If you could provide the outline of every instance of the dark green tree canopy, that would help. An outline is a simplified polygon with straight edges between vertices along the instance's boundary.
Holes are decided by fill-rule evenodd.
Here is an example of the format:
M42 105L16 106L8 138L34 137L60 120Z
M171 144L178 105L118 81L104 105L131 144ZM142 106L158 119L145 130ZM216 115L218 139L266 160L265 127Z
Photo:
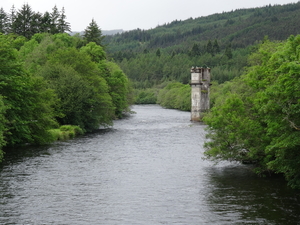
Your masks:
M200 49L198 44L194 43L194 44L191 50L190 54L192 57L197 56L201 55L200 54Z
M95 42L96 44L101 46L104 47L103 43L102 42L105 36L102 35L102 31L101 30L94 19L92 19L92 21L85 30L84 37L84 38L87 43L91 42Z
M24 4L20 10L18 10L17 14L14 21L12 23L12 28L15 33L23 36L27 38L30 38L34 33L33 27L31 26L33 21L33 17L35 13L33 12L31 7L27 4Z
M277 43L266 40L259 47L258 51L252 54L249 60L250 66L244 75L229 82L222 84L217 91L217 97L214 101L214 106L208 114L204 117L204 121L208 124L208 140L205 146L207 150L205 153L208 158L224 160L254 162L256 166L255 171L260 174L269 173L280 173L285 176L290 186L300 188L300 156L299 152L300 142L300 118L299 114L300 110L300 71L299 56L300 36L291 36L285 43Z
M50 33L54 34L59 33L64 33L70 30L70 24L66 20L65 10L63 7L60 12L56 6L54 6L51 13L47 12L43 13L38 12L34 12L28 3L22 5L21 9L16 10L14 6L11 9L10 14L5 13L5 12L1 7L0 12L0 32L6 34L12 33L23 36L29 39L36 33Z

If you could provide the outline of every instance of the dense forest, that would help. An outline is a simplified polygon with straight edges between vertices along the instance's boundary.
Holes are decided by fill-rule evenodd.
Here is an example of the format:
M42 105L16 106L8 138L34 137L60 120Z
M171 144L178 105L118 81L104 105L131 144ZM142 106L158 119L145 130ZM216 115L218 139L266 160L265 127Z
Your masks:
M247 58L250 53L255 50L258 43L266 38L270 40L285 40L291 35L297 35L300 31L299 23L300 17L300 2L297 3L284 5L269 5L259 8L243 9L239 9L229 12L218 13L210 16L196 18L192 18L182 21L176 20L167 24L161 25L149 30L144 30L138 29L121 33L116 35L106 37L104 42L108 45L107 48L108 55L116 61L138 89L149 88L167 81L175 80L185 84L189 82L190 78L189 69L193 66L201 66L206 65L212 68L212 80L222 83L242 74L244 66L247 66Z
M107 126L112 124L113 119L122 117L123 112L127 111L131 101L129 80L117 64L107 60L106 53L102 44L103 36L101 30L93 19L88 25L83 36L71 36L66 33L70 28L65 19L64 10L59 12L55 6L52 13L35 13L28 4L24 4L22 8L16 12L12 11L9 17L1 8L0 60L0 147L13 146L27 144L40 144L49 143L59 139L63 139L67 136L72 137L78 133L90 132L102 126ZM0 161L4 151L0 150ZM45 18L50 18L45 23Z

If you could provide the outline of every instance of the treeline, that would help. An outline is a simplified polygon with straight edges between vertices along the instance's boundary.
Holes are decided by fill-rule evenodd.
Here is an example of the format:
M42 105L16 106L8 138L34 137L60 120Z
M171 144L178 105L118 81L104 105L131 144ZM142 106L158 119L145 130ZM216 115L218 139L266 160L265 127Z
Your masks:
M243 67L247 66L247 58L250 53L256 50L255 46L267 36L270 41L279 40L285 40L291 35L297 35L300 31L298 24L300 17L300 2L283 5L269 5L259 8L243 9L239 9L229 12L219 13L205 17L191 18L183 21L177 20L170 23L158 26L154 29L146 30L137 29L110 36L106 36L105 43L108 44L107 51L109 57L114 59L126 73L135 84L135 88L148 88L171 79L181 82L187 83L189 79L189 68L192 66L201 66L205 64L213 69L212 79L221 83L230 80L235 77L240 76L243 72ZM156 57L156 53L160 51L160 57Z
M54 6L51 12L47 11L43 13L33 11L30 5L28 3L22 5L21 9L16 9L13 5L9 13L5 12L1 6L0 11L0 33L7 34L14 34L21 35L29 39L36 33L48 33L53 34L62 33L70 31L70 23L66 21L65 9L63 7L60 12L56 6Z
M46 33L36 33L30 39L14 34L0 34L0 149L6 146L11 146L23 144L42 144L51 142L57 139L57 131L74 137L74 132L89 132L99 128L99 126L107 126L112 124L113 119L122 117L123 112L127 111L132 99L129 80L117 64L107 60L106 53L101 45L101 31L94 20L86 29L85 37L71 36L65 33L52 34ZM0 150L0 161L3 156L2 150Z
M255 171L259 174L264 175L276 173L283 174L287 180L289 185L295 188L300 188L300 156L299 152L300 144L300 88L300 57L299 53L300 39L300 35L292 36L285 42L273 42L265 40L264 43L260 44L259 49L249 57L249 66L241 77L232 80L219 85L214 84L211 97L213 106L209 113L204 116L204 120L208 127L208 142L205 144L206 150L205 154L208 159L217 160L226 160L252 163L256 165Z
M144 30L138 29L117 34L112 36L108 36L106 41L111 44L110 51L113 53L124 50L123 46L130 43L140 43L134 46L133 51L142 51L145 46L148 48L164 48L178 46L183 47L187 49L192 46L194 41L202 42L206 42L210 39L219 39L224 44L220 47L225 48L228 44L232 43L233 48L244 48L255 43L258 40L264 39L265 34L269 36L270 40L284 40L291 34L295 34L300 31L297 22L299 20L300 2L283 5L269 5L259 8L239 9L229 12L217 13L209 16L196 18L190 18L184 21L178 20L165 24L149 30Z
M213 80L222 83L235 77L239 76L243 72L243 68L247 65L247 58L249 54L253 49L252 48L244 49L239 49L233 50L230 45L229 47L223 50L219 49L215 50L211 48L207 48L208 46L212 46L214 42L218 43L216 39L215 41L208 41L207 45L199 47L199 45L195 44L188 53L174 52L169 53L163 49L158 49L150 51L146 51L140 54L136 54L134 57L126 58L120 61L116 60L116 61L131 80L135 89L141 89L149 88L167 81L177 81L187 85L190 80L190 68L193 66L204 66L206 65L213 68L212 73Z

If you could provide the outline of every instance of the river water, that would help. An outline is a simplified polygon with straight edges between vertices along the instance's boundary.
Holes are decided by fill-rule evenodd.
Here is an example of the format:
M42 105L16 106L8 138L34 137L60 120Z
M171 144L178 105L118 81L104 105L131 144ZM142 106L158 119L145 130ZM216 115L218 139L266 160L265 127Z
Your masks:
M14 149L6 154L6 160L0 165L0 224L78 224L82 225L101 224L143 225L168 224L184 225L207 224L300 224L300 192L288 188L282 178L260 178L250 172L248 166L223 162L218 165L202 160L205 137L205 125L190 122L190 113L166 109L156 105L133 106L134 114L122 120L115 121L114 126L79 138L42 147L30 147Z

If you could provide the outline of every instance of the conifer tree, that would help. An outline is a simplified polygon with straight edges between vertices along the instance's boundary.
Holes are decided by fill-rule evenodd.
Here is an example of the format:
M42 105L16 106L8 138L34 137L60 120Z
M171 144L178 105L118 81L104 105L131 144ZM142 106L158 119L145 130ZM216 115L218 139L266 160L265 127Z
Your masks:
M21 35L27 38L30 38L34 33L32 29L31 30L32 21L34 13L31 8L28 4L24 4L20 10L18 11L14 21L12 22L12 26L14 33Z
M220 53L220 49L217 39L214 40L213 49L213 53L216 54Z
M192 48L190 54L192 57L197 56L201 55L200 54L200 50L198 44L195 43Z
M101 30L94 19L92 19L92 21L86 29L85 28L84 38L87 43L91 42L95 42L96 44L101 46L104 47L102 43L102 39L103 40L105 36L102 35L102 31Z
M63 33L67 31L68 31L72 30L70 29L70 25L66 20L65 10L64 7L63 7L60 15L58 19L58 31L59 33Z
M43 15L41 19L41 21L40 32L45 33L49 33L51 30L51 17L50 13L46 11Z
M206 49L207 53L213 54L213 46L211 42L211 40L209 40L207 44Z
M227 59L232 59L233 55L232 56L231 44L230 44L226 47L225 51L225 55L229 58Z
M6 13L3 9L2 7L0 10L0 33L4 33L4 34L8 33L9 25L9 19L7 14Z
M157 57L160 57L161 56L161 52L160 49L157 49L156 54Z
M31 18L30 28L31 32L31 36L35 35L34 34L42 32L41 29L42 21L42 17L43 17L41 13L37 12L38 13L34 13Z
M16 16L16 10L14 6L14 4L11 8L9 16L9 33L15 33L15 31L13 27L13 24L15 20Z
M59 33L58 27L60 14L59 13L59 9L58 11L56 4L53 8L51 14L50 12L51 19L51 23L50 32L53 34Z

